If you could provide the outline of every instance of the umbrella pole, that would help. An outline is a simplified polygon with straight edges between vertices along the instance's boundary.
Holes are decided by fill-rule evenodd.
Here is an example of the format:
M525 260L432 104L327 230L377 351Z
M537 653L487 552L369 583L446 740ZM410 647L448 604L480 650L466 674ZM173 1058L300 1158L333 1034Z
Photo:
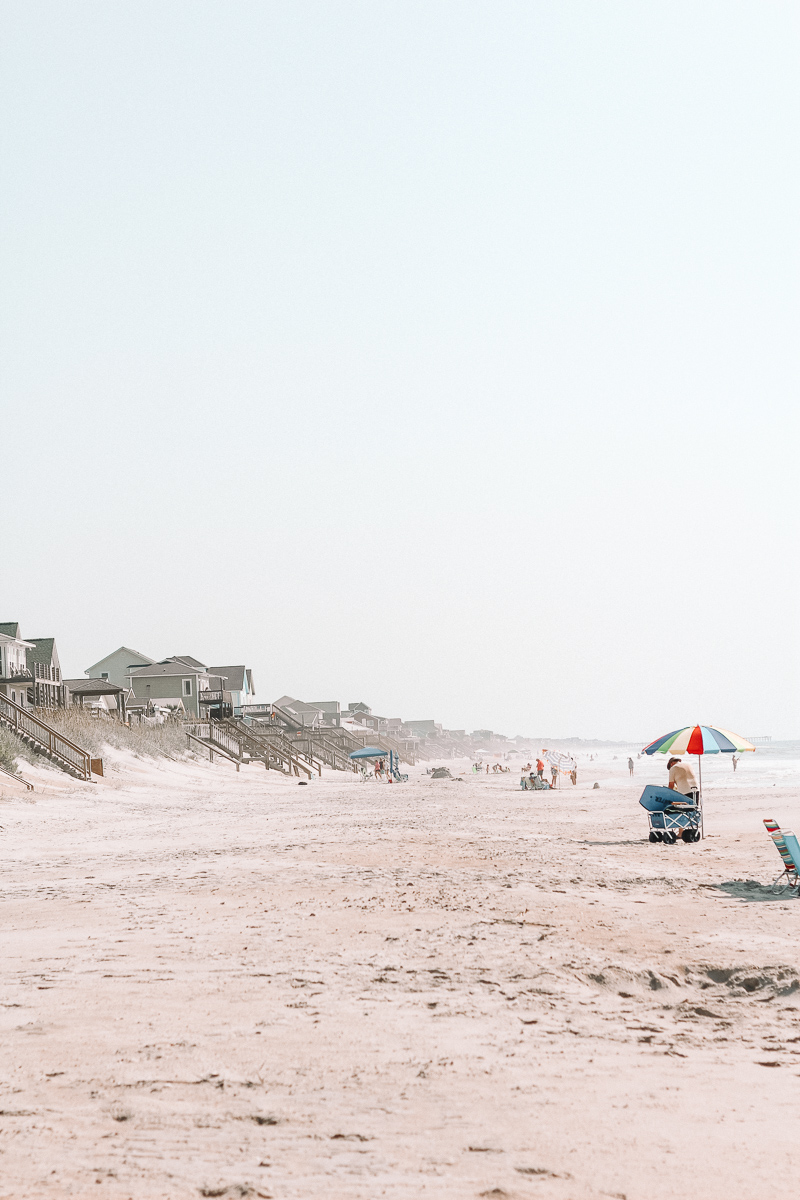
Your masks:
M702 758L699 754L698 757L699 787L700 824L701 834L702 839L704 836L703 802L702 789Z

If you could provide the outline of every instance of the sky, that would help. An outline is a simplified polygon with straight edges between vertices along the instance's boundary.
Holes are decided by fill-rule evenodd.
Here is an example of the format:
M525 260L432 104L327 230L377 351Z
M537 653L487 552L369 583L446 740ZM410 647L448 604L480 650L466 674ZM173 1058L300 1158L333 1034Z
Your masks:
M76 675L123 643L155 658L188 653L208 663L247 662L260 698L364 700L379 714L514 734L647 739L697 720L752 736L798 737L798 189L800 9L793 3L530 0L252 0L4 0L0 5L0 286L3 538L0 619L20 621L24 636L56 636L65 675Z

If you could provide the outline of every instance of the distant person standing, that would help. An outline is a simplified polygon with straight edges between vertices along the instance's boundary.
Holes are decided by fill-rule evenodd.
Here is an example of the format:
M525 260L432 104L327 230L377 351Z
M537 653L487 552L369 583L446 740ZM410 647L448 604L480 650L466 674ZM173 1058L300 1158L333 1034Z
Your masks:
M738 758L735 753L732 756L732 761L733 771L735 772L737 768L738 764Z
M551 788L555 788L556 786L558 775L558 767L554 765L551 765Z
M540 779L544 778L543 777L544 769L544 764L541 758L537 758L536 765L536 771Z
M634 763L632 757L629 757L628 760L629 775L632 777L634 773Z

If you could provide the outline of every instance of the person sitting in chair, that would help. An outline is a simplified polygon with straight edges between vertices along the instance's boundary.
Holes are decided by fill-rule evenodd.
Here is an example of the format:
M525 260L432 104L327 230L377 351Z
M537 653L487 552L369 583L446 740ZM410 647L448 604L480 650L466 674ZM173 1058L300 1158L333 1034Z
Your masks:
M675 790L696 806L699 794L698 784L690 767L686 765L677 757L673 757L668 760L669 779L668 786L670 790Z

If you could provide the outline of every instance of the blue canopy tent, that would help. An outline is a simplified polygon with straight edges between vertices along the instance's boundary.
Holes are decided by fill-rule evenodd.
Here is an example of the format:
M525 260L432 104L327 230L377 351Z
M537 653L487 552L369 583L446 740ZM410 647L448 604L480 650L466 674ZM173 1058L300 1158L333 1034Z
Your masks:
M408 778L400 775L398 768L398 761L393 751L388 751L374 747L366 746L350 753L349 758L353 760L375 759L377 758L384 759L388 757L389 761L389 773L390 779L399 779Z

